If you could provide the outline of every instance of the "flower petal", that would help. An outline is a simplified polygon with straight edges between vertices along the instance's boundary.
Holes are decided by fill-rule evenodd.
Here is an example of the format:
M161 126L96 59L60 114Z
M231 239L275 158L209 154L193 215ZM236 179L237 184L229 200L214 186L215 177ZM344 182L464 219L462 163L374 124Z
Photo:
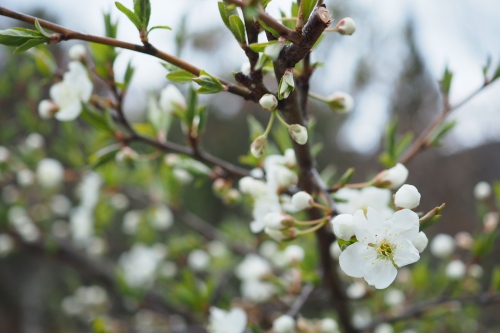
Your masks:
M370 266L372 261L376 260L376 250L364 244L357 242L347 247L341 254L339 258L339 262L340 266L345 273L350 276L359 278L364 276L364 272L366 268Z
M399 268L406 265L411 264L419 260L420 257L419 252L413 244L407 239L401 239L401 243L397 244L397 247L394 252L394 261Z
M384 289L388 287L395 279L397 275L397 270L394 266L390 260L377 260L371 265L366 269L364 277L367 283L373 286L378 289Z
M385 222L385 218L384 217L378 210L371 207L368 207L367 210L367 217L368 221L372 227L380 227Z
M361 210L357 210L353 217L355 229L355 234L358 241L365 244L374 243L375 239L371 224L367 220L363 211Z
M419 232L419 219L418 215L414 212L408 209L404 209L394 213L392 219L385 222L385 226L391 231L391 234L394 238L403 237L411 241L416 238Z
M81 103L79 100L74 100L68 105L63 108L62 108L55 114L55 118L60 121L70 121L74 120L78 117L81 112L82 108Z

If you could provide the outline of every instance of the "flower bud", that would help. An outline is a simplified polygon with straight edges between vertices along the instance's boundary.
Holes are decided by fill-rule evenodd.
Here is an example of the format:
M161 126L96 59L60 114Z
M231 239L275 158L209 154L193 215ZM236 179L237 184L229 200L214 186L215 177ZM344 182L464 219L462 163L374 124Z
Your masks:
M2 146L0 146L0 164L5 163L9 160L10 156L10 152L6 147Z
M285 72L283 76L280 81L278 89L278 99L282 100L288 98L288 97L293 90L294 90L295 86L293 75L293 69L288 68Z
M44 137L37 133L31 133L26 137L25 142L26 147L31 150L35 150L40 149L45 145L45 141Z
M278 57L285 43L277 41L266 46L264 50L263 54L267 56L272 60L275 61Z
M241 201L241 195L239 191L235 189L231 188L226 192L224 193L222 197L224 201L224 203L228 204L230 204L228 205L237 203Z
M336 31L343 35L351 35L355 32L356 28L356 25L353 19L349 17L347 17L340 20L335 27Z
M254 157L258 158L262 156L263 155L263 151L267 144L266 138L263 136L259 136L253 141L250 147L251 152Z
M447 277L453 280L458 280L464 277L466 273L466 267L464 263L460 260L453 260L446 266L445 273Z
M469 270L468 271L470 275L471 276L477 279L481 278L483 275L484 271L482 267L480 265L476 264L473 264L469 266Z
M290 240L295 239L295 238L297 234L297 230L294 228L285 229L279 230L267 227L263 231L269 236L275 240L279 242L286 240Z
M291 202L294 207L298 210L310 209L313 206L314 202L313 197L312 199L311 195L304 191L300 191L292 196Z
M266 214L263 219L266 227L273 229L279 230L292 226L294 221L293 219L294 218L289 215L282 212L273 212Z
M209 267L210 261L210 257L208 253L203 250L198 249L191 251L187 258L187 263L190 268L195 271L204 271Z
M160 108L167 114L176 114L176 108L186 109L186 101L184 97L180 91L173 85L169 84L161 91L159 103Z
M475 199L480 201L486 199L491 195L492 191L491 186L486 182L482 181L478 183L477 183L475 187L474 188L474 195Z
M54 114L59 110L58 106L50 100L43 100L39 103L38 107L38 111L40 118L44 119L48 119L52 118Z
M344 92L334 92L333 94L328 97L327 98L327 103L330 108L335 112L341 114L348 113L352 111L354 107L354 101L351 95L348 94Z
M382 323L380 324L379 324L375 327L373 332L376 333L394 333L394 329L391 324L387 323Z
M446 234L439 234L434 237L431 243L430 248L431 253L435 256L442 259L448 257L454 252L455 248L455 243L454 238Z
M351 214L341 214L334 217L331 221L331 225L334 232L337 237L346 241L350 240L353 235L354 237L355 231L355 227L353 217Z
M246 177L241 178L238 184L239 189L242 193L247 194L253 196L257 196L261 194L266 192L267 188L266 184L262 181L253 178L248 176Z
M135 161L138 157L138 153L131 148L129 147L124 147L116 154L115 158L117 162L131 162Z
M280 168L279 167L279 172L276 173L276 179L278 184L281 188L285 189L292 185L297 183L298 181L298 177L296 173L284 167Z
M289 128L289 132L294 141L296 141L298 144L303 145L307 142L308 138L308 136L307 129L303 126L296 124L292 124Z
M424 251L428 244L428 239L424 232L421 231L412 242L415 247L419 252L420 253Z
M486 213L483 219L484 231L485 233L489 233L493 232L497 228L499 221L499 216L497 212L489 212L487 213Z
M296 167L297 163L297 162L294 150L292 149L286 149L284 154L285 160L285 164L288 168L292 168Z
M394 198L394 202L397 207L411 209L415 208L419 205L421 196L419 192L415 186L411 185L405 184L397 191Z
M221 195L229 190L232 186L232 182L229 180L222 178L218 178L213 182L212 187L213 190L215 194Z
M295 320L293 317L286 315L282 315L274 320L273 323L273 332L276 333L295 333L295 327L296 325Z
M276 108L278 104L278 101L274 95L270 94L264 94L259 101L260 104L263 109L270 111L274 111Z
M338 331L338 324L334 319L330 318L325 318L321 320L319 325L320 331L322 333L337 333Z
M286 247L284 251L284 256L287 262L292 263L299 263L304 259L305 255L304 249L301 246L293 244Z
M250 62L246 61L248 62L244 62L241 66L241 68L240 70L243 74L248 75L250 74L251 70L251 66Z
M405 296L404 292L398 289L390 289L385 293L384 297L384 301L388 306L393 307L399 306L402 305L405 300Z
M22 169L18 171L17 170L16 177L17 183L22 187L26 187L31 186L34 182L35 177L32 171L28 169Z
M455 236L455 240L457 247L468 250L472 248L474 241L470 233L464 231L457 233Z
M74 45L70 48L68 53L71 60L74 60L78 61L80 60L84 60L87 54L87 52L85 46L81 44L77 44L75 45Z
M408 175L408 170L403 164L399 163L393 167L387 170L386 170L379 174L377 184L386 185L383 183L388 183L388 187L391 189L397 189L406 182Z
M64 169L60 162L54 159L48 158L41 160L38 165L36 170L37 180L39 184L43 187L48 188L56 187L58 185L63 181L64 177Z

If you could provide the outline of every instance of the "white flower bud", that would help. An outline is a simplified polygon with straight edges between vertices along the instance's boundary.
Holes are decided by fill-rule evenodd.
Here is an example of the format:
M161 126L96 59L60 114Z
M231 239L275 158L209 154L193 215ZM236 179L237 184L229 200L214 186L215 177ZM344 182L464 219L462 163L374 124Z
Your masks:
M209 267L210 261L210 257L208 253L202 250L198 249L193 251L188 255L187 262L188 266L195 271L205 271Z
M494 231L497 227L499 222L499 214L496 212L489 212L487 213L486 213L483 219L484 231L486 233L490 233Z
M174 114L176 111L176 107L183 109L187 108L186 107L186 101L184 97L180 91L173 85L169 84L161 91L159 103L160 107L165 113L170 114Z
M377 325L374 330L374 333L394 333L394 329L393 329L392 325L391 325L387 323L382 323L378 325Z
M458 280L464 277L466 273L466 265L460 260L453 260L446 266L445 273L447 277L454 280Z
M455 248L455 243L454 238L446 234L439 234L434 237L431 243L430 248L431 253L435 256L439 258L445 258L449 256L454 252Z
M287 69L284 74L280 81L278 89L278 96L279 100L288 98L288 97L293 90L294 90L295 86L293 75L293 70L291 69Z
M296 233L297 231L293 228L292 228L281 230L274 229L267 227L264 230L265 233L272 238L277 241L280 242L284 240L290 240L295 238L296 237Z
M284 251L284 256L287 262L294 263L299 263L304 259L305 255L304 249L301 246L293 244L286 247Z
M348 17L341 19L337 24L335 28L340 34L345 35L351 35L355 32L356 28L356 25L353 19L349 17Z
M421 195L415 186L411 185L405 184L396 192L394 202L397 207L403 208L412 209L418 206L420 202Z
M280 230L293 225L293 218L289 215L286 214L282 212L272 212L270 213L269 213L264 216L264 220L265 226L269 228L274 229Z
M348 298L353 299L359 299L363 297L366 293L366 287L365 283L358 281L356 281L348 286L346 290L346 294Z
M313 205L314 201L310 194L304 191L300 191L292 196L291 202L294 207L298 210L303 210L311 208Z
M259 101L260 104L263 109L270 111L274 111L278 105L278 101L276 97L274 95L270 94L264 94Z
M273 60L274 61L278 58L281 51L284 45L284 43L280 42L274 42L274 43L267 45L264 50L263 54L267 56Z
M330 255L333 259L338 260L342 252L342 251L339 245L338 246L338 242L333 242L330 246L329 251Z
M40 149L44 146L45 142L44 137L37 133L32 133L28 135L25 140L26 147L33 150Z
M277 182L280 187L285 189L289 187L290 185L295 184L298 182L298 177L296 173L284 167L283 168L279 168L279 172L276 173L276 178Z
M192 182L193 180L193 175L192 175L187 171L185 169L177 168L173 168L172 173L172 174L177 181L182 184L188 184Z
M492 192L492 190L491 185L486 182L482 181L478 183L477 183L475 187L474 188L474 196L476 200L484 200L490 196Z
M9 160L10 156L10 152L6 147L2 146L0 146L0 164L5 163Z
M428 244L428 239L426 235L423 231L421 231L412 242L415 247L419 252L420 253L424 251Z
M34 175L32 171L28 169L20 169L16 174L16 179L19 186L23 187L27 187L33 184L35 179Z
M255 179L251 177L248 176L246 177L241 178L238 184L239 189L242 193L250 195L254 197L266 192L267 189L266 185L263 181Z
M296 124L291 124L289 128L289 133L293 139L293 140L297 142L298 144L303 145L307 142L308 138L308 136L307 129L303 126Z
M14 243L12 239L9 235L5 234L0 234L0 257L2 257L8 254L13 249L14 245Z
M129 147L123 147L115 156L116 161L121 163L126 162L131 162L136 160L139 156L137 152L131 148Z
M43 100L39 103L38 107L38 111L40 118L44 119L48 119L52 118L59 108L57 105L50 100Z
M353 235L354 237L355 231L355 227L353 217L351 214L341 214L334 217L331 221L332 228L336 236L341 239L346 240L350 240Z
M404 292L398 289L390 289L385 293L384 297L384 301L388 306L393 307L399 306L402 305L405 300L405 296Z
M64 169L61 163L54 159L47 158L40 161L37 167L36 171L38 183L43 187L49 188L54 187L58 185L63 181L64 177Z
M250 62L246 61L248 62L244 62L241 66L241 68L240 70L243 74L248 75L250 74L251 70L251 66Z
M320 333L338 333L338 324L334 319L330 318L325 318L323 319L322 319L319 326L320 328Z
M293 168L297 165L297 162L295 152L293 149L286 149L284 154L286 167Z
M469 268L469 274L473 277L477 279L481 278L483 275L484 271L482 267L480 265L476 264L472 264Z
M273 332L276 333L294 333L296 324L294 318L290 316L286 315L282 315L274 320L273 323Z
M381 173L380 180L382 183L389 182L389 189L397 189L406 182L409 173L407 168L403 164L399 163L393 167Z
M333 94L327 97L327 103L330 108L335 112L341 114L348 113L352 111L354 107L354 100L351 95L344 92L334 92Z
M468 250L472 248L474 241L470 233L464 231L457 233L455 236L455 240L457 247Z
M263 151L267 144L266 138L262 136L259 136L253 141L250 147L251 152L254 157L258 158L262 156L263 155Z
M71 60L82 60L86 57L87 53L85 46L81 44L78 44L74 45L70 48L68 53Z
M152 210L151 215L151 225L157 230L164 231L168 229L173 225L174 221L174 217L170 209L165 205L161 204L157 204Z

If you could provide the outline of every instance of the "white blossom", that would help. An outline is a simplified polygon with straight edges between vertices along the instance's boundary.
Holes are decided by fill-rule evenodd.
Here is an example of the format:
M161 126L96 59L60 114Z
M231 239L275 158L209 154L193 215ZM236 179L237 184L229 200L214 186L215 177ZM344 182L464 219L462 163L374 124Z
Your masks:
M398 289L389 289L384 295L384 301L388 306L393 307L399 306L402 305L406 298L404 292Z
M331 221L332 228L336 236L339 238L347 241L351 239L351 237L355 235L355 228L354 219L351 214L341 214L334 217Z
M266 214L264 217L264 222L266 226L268 228L280 230L290 226L293 222L293 218L290 216L282 212L273 212Z
M477 183L474 188L474 196L476 200L484 200L490 196L492 192L492 190L491 185L486 182L482 181L478 183Z
M420 253L424 251L428 244L428 239L426 235L422 230L412 242L415 247L419 252Z
M174 114L176 111L176 107L181 109L185 109L187 104L185 98L179 90L173 84L169 84L161 91L160 96L159 105L162 111L168 114Z
M64 196L65 195L58 194L53 197L50 204L51 208L52 211L56 214L62 216L64 216L68 214L71 208L71 202L68 197Z
M200 249L196 249L189 253L188 257L187 258L187 263L190 268L195 271L204 271L208 269L209 267L210 262L210 258L209 254L205 251Z
M34 183L35 177L34 173L31 170L27 169L22 169L18 171L17 170L16 177L17 183L22 187L26 187L30 186Z
M430 246L430 250L433 255L439 258L445 258L449 256L454 252L455 248L455 243L454 238L449 235L445 234L438 234L432 239Z
M327 97L326 101L331 110L337 113L341 114L348 113L352 111L354 107L354 101L353 97L349 94L344 92L335 92Z
M38 183L43 187L48 188L52 188L57 186L63 182L64 178L64 168L60 162L54 159L46 158L41 160L38 164L36 172L37 178Z
M446 265L445 273L447 277L453 280L457 280L461 279L465 276L466 272L466 265L460 260L451 260L453 261L449 262L447 266Z
M290 135L294 141L301 145L303 145L307 142L308 138L308 133L306 128L305 127L298 124L293 124L291 125L290 125L288 130Z
M260 98L259 102L262 108L269 111L274 111L278 105L278 101L276 97L274 95L270 94L265 94Z
M215 240L208 243L207 244L207 251L212 257L216 257L216 258L225 256L228 252L228 248L227 247L224 243L220 241Z
M341 19L337 24L335 28L340 34L345 35L351 35L355 32L356 28L356 25L353 19L349 17L348 17Z
M474 243L474 239L472 237L470 233L464 231L457 233L455 236L455 240L457 247L464 249L471 249Z
M262 242L259 248L259 254L266 258L272 258L275 254L279 252L279 248L278 244L274 241L270 240L265 240L267 241Z
M263 136L259 136L253 141L250 147L251 153L254 157L258 158L262 156L264 152L264 148L266 147L267 143L266 138Z
M345 292L346 292L347 297L348 297L353 300L363 298L361 297L365 296L367 290L366 285L365 283L359 281L355 281L355 282L351 284L347 287Z
M290 263L299 263L303 260L305 256L305 252L303 248L302 247L298 245L293 244L288 246L287 246L284 251L284 256L286 261Z
M371 207L382 213L386 219L390 218L395 211L389 207L393 193L388 189L382 189L370 186L359 190L355 189L345 188L340 189L336 194L335 197L347 202L338 202L337 207L339 212L345 214L354 214L358 209L365 210L369 207Z
M126 195L122 193L115 193L117 194L113 194L110 199L110 202L113 207L118 210L123 210L127 208L129 206L130 202L130 201Z
M471 276L477 279L481 278L483 275L484 271L482 267L478 264L473 264L469 266L469 271L468 271Z
M374 333L394 333L394 329L391 324L385 323L381 323L376 326L374 330Z
M5 163L9 160L10 156L10 152L6 147L2 146L0 146L0 164Z
M256 197L264 194L267 190L266 183L263 181L250 177L246 176L248 177L245 177L241 178L238 184L239 185L239 189L242 193L250 195L254 197Z
M85 46L81 44L75 44L77 45L73 45L69 50L68 52L70 60L82 60L86 57L87 53Z
M94 223L93 212L88 208L84 206L79 206L71 210L70 215L70 229L72 237L76 243L82 246L87 245L94 233Z
M240 264L236 267L235 272L236 276L242 280L259 280L265 276L271 273L271 267L268 261L261 257L255 254L248 254Z
M25 142L25 144L28 149L33 150L37 150L42 148L45 144L45 140L43 136L38 133L31 133L26 137Z
M499 221L499 214L496 212L487 212L483 218L484 232L489 233L493 232L497 228Z
M294 333L296 324L294 318L288 315L281 315L280 317L276 318L273 322L273 332L276 333Z
M354 277L363 277L367 283L378 289L383 289L389 286L394 280L397 274L397 268L419 261L419 252L412 243L419 231L419 219L417 214L410 210L404 209L393 214L392 219L385 221L384 216L376 210L369 207L366 218L362 210L358 210L354 215L354 222L356 226L355 234L358 241L345 249L339 259L340 266L347 275Z
M78 188L78 193L80 197L80 205L88 208L89 209L93 209L97 204L99 200L100 188L102 184L102 180L99 174L95 172L86 172L83 176Z
M248 279L243 281L240 287L243 298L249 301L258 303L267 301L273 296L275 292L275 288L273 284L268 282L259 281L259 280Z
M390 189L396 189L403 185L406 181L408 177L408 169L402 164L398 162L395 166L389 169L382 172L380 180L382 183L387 182Z
M320 321L319 329L320 327L320 333L338 333L338 324L334 319L330 318L325 318Z
M193 177L189 172L184 169L178 168L173 168L172 173L172 174L176 180L180 182L182 184L188 184L192 182L193 181Z
M82 110L81 102L87 102L92 95L93 85L88 76L86 68L79 61L71 61L68 65L69 71L64 74L62 81L55 84L51 87L49 93L52 100L59 108L59 111L55 114L55 118L61 121L70 121L76 119Z
M394 202L397 207L403 208L412 209L416 207L420 204L420 200L421 196L419 192L415 186L411 185L405 184L395 193Z
M131 235L135 234L139 225L141 221L141 211L135 210L131 210L133 211L129 211L124 215L122 225L122 229L125 234Z
M301 191L294 194L291 201L292 205L299 211L307 209L309 209L313 206L314 202L314 201L311 195L304 191Z
M174 217L170 209L166 206L162 204L156 204L152 209L151 220L151 224L155 229L160 231L164 231L168 229L173 225L174 221Z
M129 286L134 287L149 287L153 282L155 278L155 274L163 258L155 248L146 246L146 245L138 243L133 246L129 251L122 254L119 260L119 264L123 272L124 279Z
M297 163L297 162L294 149L286 149L284 153L285 161L286 166L290 168L296 167Z
M246 313L242 309L236 308L231 309L230 311L226 311L215 307L210 307L210 311L209 324L208 329L210 333L243 333L247 325L247 317Z
M251 70L251 66L250 62L246 61L248 62L244 62L241 66L240 70L243 74L248 75L250 74Z
M272 229L274 228L265 227L264 232L273 239L278 242L280 242L289 238L289 236L282 231L284 230Z
M59 108L55 103L50 100L41 100L38 106L38 113L41 119L48 119L52 118Z

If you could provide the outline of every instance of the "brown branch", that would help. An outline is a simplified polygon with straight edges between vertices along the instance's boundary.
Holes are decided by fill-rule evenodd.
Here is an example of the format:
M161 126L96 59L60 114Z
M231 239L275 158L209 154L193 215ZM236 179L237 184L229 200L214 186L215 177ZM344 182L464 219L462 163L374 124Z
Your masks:
M314 292L315 288L312 284L306 284L302 289L302 291L298 298L296 299L290 308L287 312L286 315L294 317L297 316L302 308L313 292Z
M430 136L434 133L451 112L459 108L468 102L490 84L493 81L485 81L483 85L463 100L455 105L451 106L448 102L447 96L444 96L444 105L442 110L438 116L428 125L414 142L407 149L403 155L399 160L399 163L406 164L421 151L430 146L431 142L428 141L432 138Z
M181 59L161 51L157 49L150 44L142 45L134 44L111 38L86 34L71 30L48 21L38 19L40 25L59 34L58 41L63 41L75 39L126 49L150 55L170 63L187 71L199 77L201 69L188 63ZM33 24L37 18L24 14L10 10L0 6L0 15L12 18L21 21ZM233 84L222 79L218 79L222 84L228 87L228 92L238 95L246 99L251 99L251 91L243 87Z
M500 303L500 293L486 292L480 294L460 296L456 297L446 296L448 297L441 297L437 299L419 304L415 304L408 307L400 313L394 316L388 315L384 315L380 316L369 325L363 328L362 330L371 330L381 323L392 323L411 318L416 318L425 316L427 312L431 311L433 308L450 303L455 303L457 302L462 304L469 303L473 303L484 306L495 303Z

